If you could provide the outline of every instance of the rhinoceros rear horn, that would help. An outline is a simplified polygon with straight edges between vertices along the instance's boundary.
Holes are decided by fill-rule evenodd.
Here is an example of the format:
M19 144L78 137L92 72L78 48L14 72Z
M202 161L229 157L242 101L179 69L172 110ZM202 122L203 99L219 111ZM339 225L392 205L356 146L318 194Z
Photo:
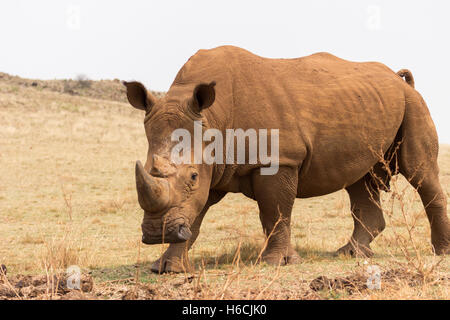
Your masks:
M154 177L148 174L145 170L140 161L137 161L135 170L136 178L136 184L138 196L138 200L140 205L145 211L152 212L159 212L164 210L168 206L169 202L169 186L168 181L163 178Z

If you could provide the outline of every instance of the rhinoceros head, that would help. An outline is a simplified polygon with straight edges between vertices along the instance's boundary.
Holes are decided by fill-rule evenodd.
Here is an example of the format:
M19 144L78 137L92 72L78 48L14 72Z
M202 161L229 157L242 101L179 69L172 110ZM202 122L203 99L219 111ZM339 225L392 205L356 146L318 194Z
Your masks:
M131 105L146 112L144 124L149 147L145 164L137 160L135 170L137 191L139 204L144 211L144 216L142 226L142 240L144 244L173 243L187 241L191 236L191 226L207 201L212 173L212 166L204 164L197 164L193 162L177 164L171 160L171 152L176 143L172 141L171 137L174 130L181 129L188 130L194 138L194 121L202 119L202 110L211 106L215 98L214 82L207 84L200 84L169 96L157 100L140 82L123 82L127 90L127 98Z

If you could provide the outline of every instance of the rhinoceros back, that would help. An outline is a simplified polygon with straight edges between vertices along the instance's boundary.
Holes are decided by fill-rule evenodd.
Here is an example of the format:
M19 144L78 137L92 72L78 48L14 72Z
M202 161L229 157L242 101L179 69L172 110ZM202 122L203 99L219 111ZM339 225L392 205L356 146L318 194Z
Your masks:
M319 53L296 59L271 59L258 56L238 47L227 46L208 50L201 50L191 57L178 74L173 86L189 87L199 82L217 81L216 102L207 112L209 117L229 128L280 129L280 166L299 166L299 197L317 196L338 190L357 181L375 164L392 143L402 122L405 110L405 82L386 66L373 62L361 63L344 60L327 53Z

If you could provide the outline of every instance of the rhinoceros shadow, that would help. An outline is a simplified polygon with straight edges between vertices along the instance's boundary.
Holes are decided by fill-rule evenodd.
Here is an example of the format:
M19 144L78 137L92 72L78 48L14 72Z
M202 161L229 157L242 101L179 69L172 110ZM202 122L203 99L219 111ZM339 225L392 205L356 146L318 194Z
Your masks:
M216 252L210 252L195 254L191 260L196 267L203 267L206 269L218 269L233 264L239 259L240 262L248 265L260 262L261 256L262 245L254 242L243 242L245 243L237 244L230 248L214 251ZM312 258L317 261L328 260L336 258L334 252L317 249L306 248L298 246L294 248L299 255L301 259L311 260Z
M196 271L203 269L209 270L226 268L234 264L239 260L239 263L250 266L257 264L260 260L260 256L262 247L259 243L253 242L244 242L233 246L213 251L199 252L191 252L190 260ZM117 281L128 281L133 282L138 271L141 282L158 282L158 275L151 271L151 267L154 261L143 261L138 264L133 264L114 266L106 268L97 268L90 271L91 275L102 282ZM297 245L293 248L299 254L301 263L334 262L338 259L354 259L350 257L336 257L336 250L330 251ZM375 253L377 258L393 257L386 253L379 253Z
M191 260L197 269L201 267L207 269L219 269L230 265L237 262L237 258L241 262L247 265L255 264L259 262L261 253L262 245L255 242L244 242L227 249L219 250L212 252L194 254L194 258L191 254ZM294 249L300 257L300 263L328 262L335 262L338 260L354 260L356 262L351 256L338 256L336 253L336 249L330 251L318 248L311 248L306 246L302 246L297 244ZM392 254L376 252L375 257L380 259L394 257L402 258L402 253Z
M255 265L259 260L262 248L261 244L254 242L246 242L229 247L220 249L215 251L197 252L191 252L190 260L196 271L203 268L207 270L216 269L221 269L230 266L239 259L239 263L247 265ZM142 281L147 282L157 281L157 275L151 271L151 267L154 261L142 261L138 264L130 264L90 269L90 274L100 282L119 281L127 281L127 279L132 282L138 272ZM301 258L309 261L313 259L316 261L330 260L334 258L333 252L299 247L294 248Z

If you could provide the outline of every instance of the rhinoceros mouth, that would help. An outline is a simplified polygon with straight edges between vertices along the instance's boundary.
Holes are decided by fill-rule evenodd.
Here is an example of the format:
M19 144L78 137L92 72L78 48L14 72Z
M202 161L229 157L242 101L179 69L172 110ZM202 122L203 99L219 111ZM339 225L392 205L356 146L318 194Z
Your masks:
M156 233L152 232L152 233L143 232L142 241L145 244L152 245L150 244L173 243L179 243L184 242L190 239L192 235L190 228L185 224L181 224L167 229L163 235L162 229Z

